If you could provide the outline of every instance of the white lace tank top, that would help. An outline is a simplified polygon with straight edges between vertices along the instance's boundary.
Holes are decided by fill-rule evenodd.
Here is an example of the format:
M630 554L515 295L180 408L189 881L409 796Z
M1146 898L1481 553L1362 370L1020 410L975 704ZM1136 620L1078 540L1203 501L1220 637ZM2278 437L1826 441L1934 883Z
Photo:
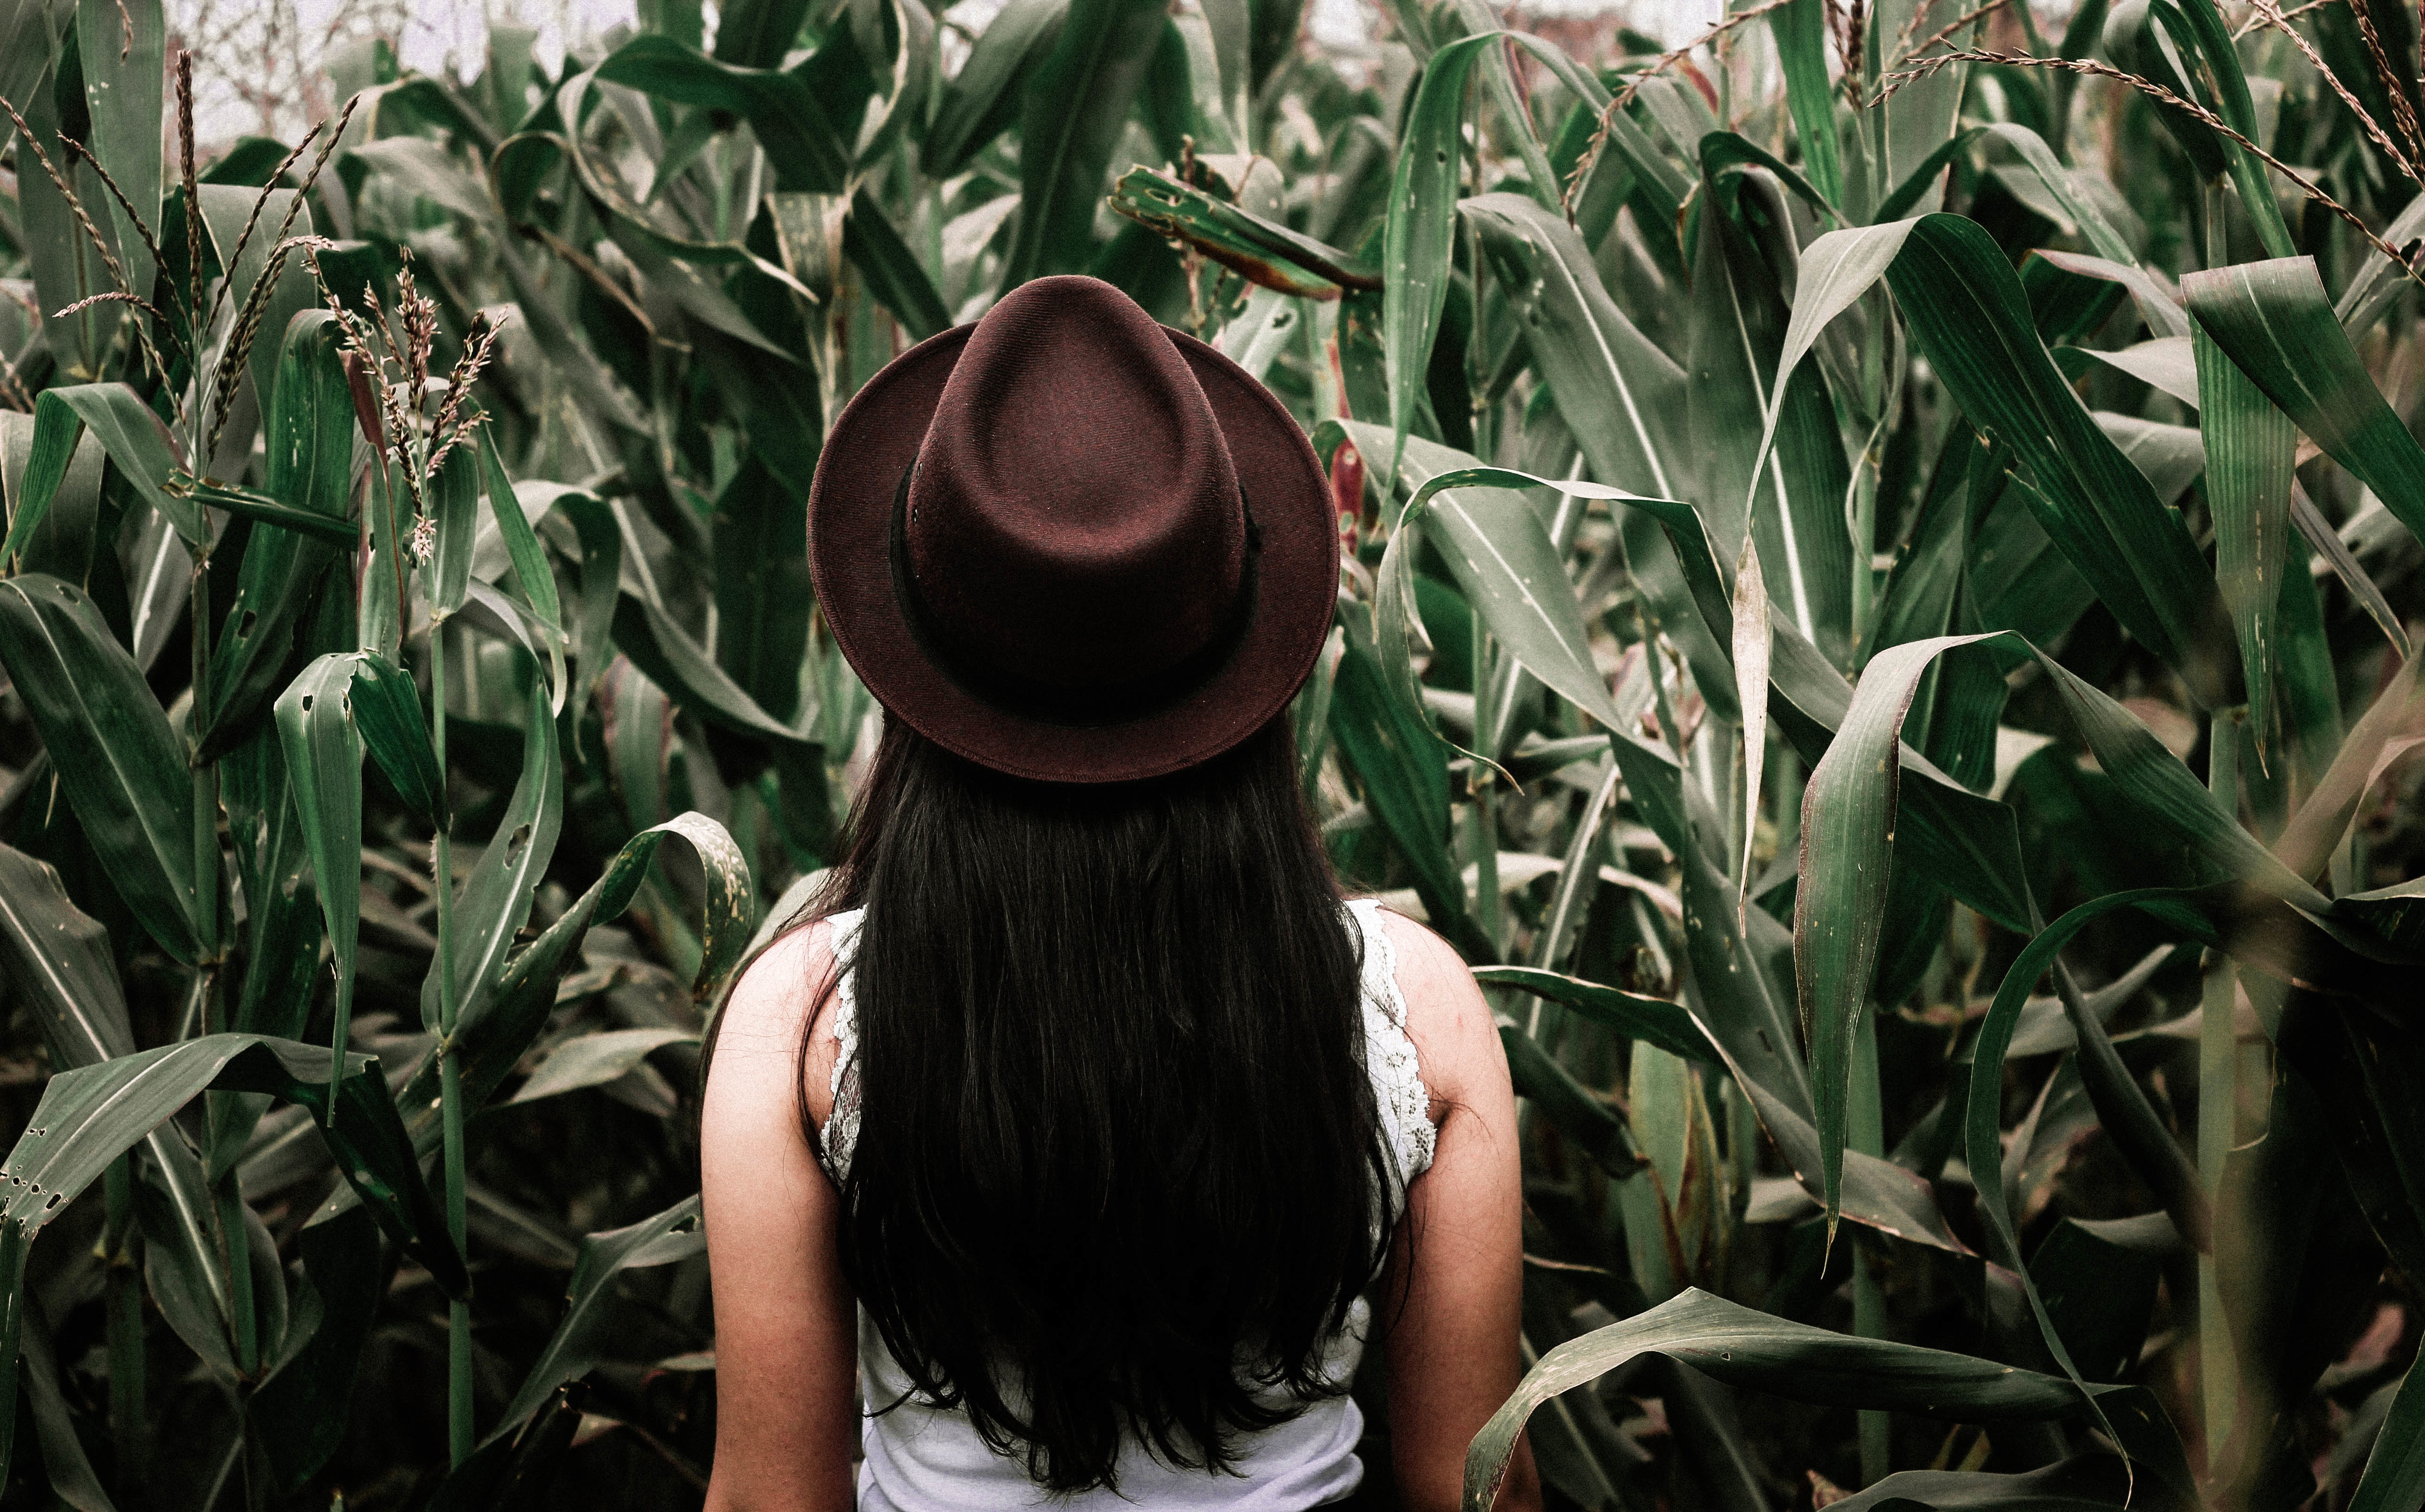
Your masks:
M1027 1478L1022 1460L994 1453L961 1413L908 1399L908 1382L862 1311L859 1338L863 1419L858 1493L859 1512L990 1512L1050 1507L1055 1512L1107 1512L1116 1507L1202 1512L1292 1512L1345 1499L1359 1486L1364 1472L1354 1452L1364 1424L1359 1408L1344 1394L1316 1401L1297 1417L1238 1441L1237 1475L1173 1470L1135 1444L1124 1451L1117 1467L1118 1495L1101 1490L1053 1498ZM1377 900L1356 900L1346 909L1362 941L1361 1002L1367 1063L1400 1194L1432 1164L1436 1135L1397 979L1395 947L1383 925ZM829 949L840 967L830 1021L837 1046L832 1083L832 1111L821 1135L825 1166L838 1184L848 1172L859 1120L856 1004L850 965L863 909L829 916ZM1359 1364L1370 1325L1369 1307L1360 1297L1325 1352L1325 1376L1343 1387Z

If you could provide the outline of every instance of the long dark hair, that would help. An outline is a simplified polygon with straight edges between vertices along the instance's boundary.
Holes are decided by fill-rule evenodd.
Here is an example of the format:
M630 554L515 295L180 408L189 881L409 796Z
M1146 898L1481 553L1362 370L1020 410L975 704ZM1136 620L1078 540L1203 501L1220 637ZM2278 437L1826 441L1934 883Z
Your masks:
M843 1194L842 1261L861 1304L919 1397L960 1409L995 1449L1023 1455L1030 1478L1056 1493L1109 1487L1126 1437L1174 1467L1233 1471L1232 1436L1272 1426L1343 1388L1324 1377L1324 1348L1384 1259L1400 1209L1363 1050L1359 945L1300 794L1293 732L1285 716L1216 760L1148 782L1077 787L1020 780L974 765L889 718L831 883L811 912L866 908L854 956L860 1121Z

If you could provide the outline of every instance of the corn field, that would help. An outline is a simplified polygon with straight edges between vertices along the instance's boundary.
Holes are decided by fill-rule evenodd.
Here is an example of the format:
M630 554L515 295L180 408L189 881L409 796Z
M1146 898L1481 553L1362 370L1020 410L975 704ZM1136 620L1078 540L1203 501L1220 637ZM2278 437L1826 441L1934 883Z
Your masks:
M805 569L804 499L828 421L877 367L1034 276L1089 271L1248 366L1299 415L1329 470L1347 556L1331 643L1293 710L1306 789L1341 874L1440 931L1486 984L1524 1114L1527 1379L1468 1453L1467 1506L1486 1508L1518 1433L1529 1433L1552 1508L1779 1512L1806 1507L2417 1512L2425 1501L2425 692L2410 645L2425 614L2425 157L2417 10L2399 0L1760 1L1675 48L1613 22L1510 23L1478 0L1396 0L1352 56L1307 38L1303 0L1011 0L975 24L913 0L670 0L551 72L507 24L470 81L402 72L384 44L330 61L331 117L302 137L194 149L192 70L153 0L0 0L0 1506L475 1509L697 1505L714 1438L715 1360L694 1140L701 1034L737 964L794 915L832 851L879 718L820 622Z

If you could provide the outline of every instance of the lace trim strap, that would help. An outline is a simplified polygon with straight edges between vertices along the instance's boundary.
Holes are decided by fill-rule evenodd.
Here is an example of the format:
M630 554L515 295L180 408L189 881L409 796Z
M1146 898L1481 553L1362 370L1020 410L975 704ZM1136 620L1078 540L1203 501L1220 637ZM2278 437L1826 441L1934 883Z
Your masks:
M1421 1078L1417 1052L1406 1029L1407 1007L1397 975L1397 950L1382 918L1383 907L1376 899L1357 899L1347 906L1363 938L1362 994L1368 1067L1403 1182L1409 1183L1430 1166L1436 1150L1437 1131L1429 1119L1430 1094Z
M829 1174L838 1184L847 1177L859 1128L860 1106L857 1070L858 1031L853 968L858 934L865 910L850 909L828 916L828 949L836 973L830 1027L837 1047L829 1082L830 1112L822 1133L823 1161Z

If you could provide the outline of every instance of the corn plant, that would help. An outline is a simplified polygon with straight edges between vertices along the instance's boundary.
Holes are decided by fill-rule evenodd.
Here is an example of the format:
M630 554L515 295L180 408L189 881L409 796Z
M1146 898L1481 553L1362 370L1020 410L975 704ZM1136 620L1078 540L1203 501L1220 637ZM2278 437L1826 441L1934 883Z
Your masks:
M14 1497L120 1506L685 1504L704 1476L715 1365L685 1118L714 991L809 893L871 744L875 714L814 615L802 503L828 420L883 362L1036 275L1091 271L1252 369L1300 416L1328 469L1347 555L1333 639L1293 711L1307 792L1342 876L1430 922L1486 984L1524 1113L1527 1378L1469 1451L1467 1504L1485 1508L1522 1430L1556 1506L2425 1506L2425 1129L2417 1122L2420 694L2410 651L2425 485L2416 425L2425 173L2416 13L2388 0L1751 3L1673 49L1613 22L1514 27L1472 0L1395 0L1364 53L1325 55L1291 0L1011 0L981 20L896 0L668 1L551 73L505 24L469 82L406 72L377 45L329 61L344 110L300 144L246 138L200 162L157 5L0 3L0 85L15 133L0 315L1 955L19 1125L1 1219Z

